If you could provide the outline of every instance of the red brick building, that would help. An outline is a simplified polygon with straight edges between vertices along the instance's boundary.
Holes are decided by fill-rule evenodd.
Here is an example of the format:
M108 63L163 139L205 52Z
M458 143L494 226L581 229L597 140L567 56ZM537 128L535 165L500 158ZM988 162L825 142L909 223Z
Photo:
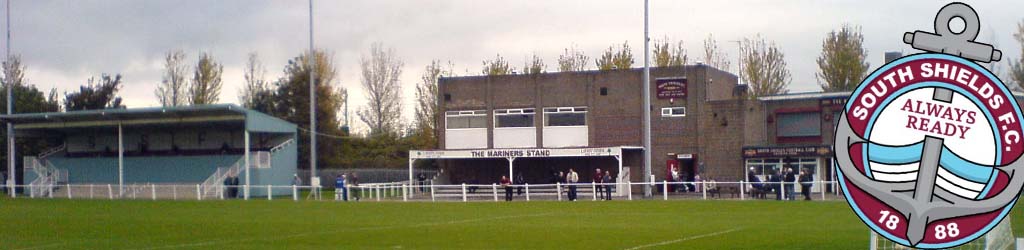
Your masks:
M589 180L596 167L622 174L635 182L643 180L642 133L642 69L572 72L519 75L452 77L439 80L439 100L442 107L439 128L440 150L412 152L411 157L419 159L437 159L452 183L493 183L504 175L522 174L528 183L549 183L553 173L574 168L583 180ZM738 84L737 76L705 65L651 68L652 128L652 173L658 181L665 179L671 166L678 166L684 178L691 179L696 175L720 181L746 180L746 170L753 168L757 174L787 165L815 172L815 179L830 179L829 157L834 113L840 110L848 93L815 93L772 96L753 99L747 96L746 86Z

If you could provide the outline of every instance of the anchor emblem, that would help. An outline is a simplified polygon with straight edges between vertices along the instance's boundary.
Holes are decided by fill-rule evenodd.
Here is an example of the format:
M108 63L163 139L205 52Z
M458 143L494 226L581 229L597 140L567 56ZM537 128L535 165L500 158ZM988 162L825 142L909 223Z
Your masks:
M918 31L904 34L904 42L926 53L907 56L884 66L866 78L852 95L843 113L838 117L834 144L835 164L844 194L857 215L877 233L906 246L922 248L947 248L966 243L984 234L1002 219L1017 200L1024 184L1024 177L1017 176L1024 168L1024 148L1021 144L1021 111L1012 94L997 78L975 62L1000 61L1002 53L990 45L974 41L980 28L978 14L969 6L962 3L952 3L945 6L936 14L934 32ZM955 18L963 19L965 26L963 32L954 32L948 25ZM949 132L946 127L963 133Z

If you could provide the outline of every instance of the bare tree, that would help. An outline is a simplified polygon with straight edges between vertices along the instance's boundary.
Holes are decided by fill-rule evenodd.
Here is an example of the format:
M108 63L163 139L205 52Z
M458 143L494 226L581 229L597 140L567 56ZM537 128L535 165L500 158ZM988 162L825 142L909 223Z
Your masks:
M369 127L371 136L385 135L400 132L401 112L401 83L399 79L401 75L404 64L397 56L394 48L385 48L382 43L378 42L371 45L369 57L364 56L361 60L362 85L364 89L368 103L358 113L359 117Z
M186 57L185 53L180 50L169 51L165 56L165 70L161 84L156 89L155 94L163 106L178 106L187 104L188 74L188 67L185 61Z
M528 58L524 65L523 70L523 74L540 74L546 72L546 64L544 64L543 60L534 53L530 58Z
M416 87L417 106L415 111L416 119L415 124L419 134L422 139L422 146L433 148L437 146L437 136L436 131L438 124L440 107L440 103L438 99L438 80L442 77L453 76L453 65L450 61L446 66L436 59L427 65L421 79L422 80Z
M222 78L223 66L214 60L212 56L208 53L203 53L196 65L192 82L189 88L189 100L192 105L213 104L219 100L220 91L222 87Z
M587 70L586 69L589 58L585 55L583 51L578 49L574 43L570 48L566 48L563 54L559 58L558 63L560 72L581 71Z
M787 88L791 80L791 75L784 57L784 54L774 42L769 43L766 39L759 35L751 39L747 37L742 43L740 49L742 61L742 76L746 82L750 85L752 92L751 97L757 97L784 93L788 92Z
M732 62L728 59L728 55L719 47L717 41L713 36L713 34L709 34L704 43L704 63L709 66L725 71L729 71Z
M265 78L266 73L266 69L260 60L258 55L255 51L248 54L245 66L243 69L243 75L245 84L239 92L239 100L243 107L250 108L254 108L267 101L264 97L269 96L270 92L268 84Z
M822 89L827 92L840 91L853 91L867 73L869 65L866 61L867 52L863 47L863 35L859 27L854 27L848 24L842 26L839 30L835 30L829 33L822 43L822 51L817 61L819 68L816 76Z
M1008 60L1009 68L1010 79L1015 82L1024 89L1024 49L1021 49L1020 57L1016 60ZM1024 20L1018 24L1018 29L1013 35L1016 41L1024 48Z
M683 66L687 63L688 59L687 53L685 49L683 41L678 41L675 43L671 43L669 38L665 36L665 38L655 41L653 53L655 66L658 67Z
M487 75L505 75L514 73L515 69L514 67L510 67L507 61L499 54L497 54L495 59L491 60L487 60L483 61L483 65L482 74Z
M20 57L21 56L13 55L10 58L2 63L3 71L3 75L0 79L0 83L2 83L2 86L22 86L25 82L24 75L24 71L26 67L22 64Z

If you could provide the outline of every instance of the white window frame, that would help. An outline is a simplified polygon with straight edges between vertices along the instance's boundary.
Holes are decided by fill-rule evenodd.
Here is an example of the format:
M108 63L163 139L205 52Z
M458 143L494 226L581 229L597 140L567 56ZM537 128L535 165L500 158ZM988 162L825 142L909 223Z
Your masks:
M461 111L445 111L445 130L456 130L479 129L487 129L486 123L483 127L477 128L448 128L449 123L447 118L452 117L480 116L487 117L487 110L463 110Z
M535 120L536 122L536 113L534 108L517 108L513 109L498 109L494 110L493 125L493 129L513 129L532 128L536 128ZM524 114L532 114L534 122L528 127L498 127L498 120L497 122L499 116L518 115L522 115Z
M542 126L547 127L586 127L589 123L586 116L589 110L586 106L578 106L576 107L549 107L543 108L542 121ZM547 122L548 117L546 115L550 113L551 114L568 113L580 113L584 114L584 125L562 126L549 126ZM548 111L553 110L555 111Z
M666 107L661 109L661 116L664 117L685 117L686 115L686 107ZM673 113L674 108L675 109L681 109L683 113L679 114Z

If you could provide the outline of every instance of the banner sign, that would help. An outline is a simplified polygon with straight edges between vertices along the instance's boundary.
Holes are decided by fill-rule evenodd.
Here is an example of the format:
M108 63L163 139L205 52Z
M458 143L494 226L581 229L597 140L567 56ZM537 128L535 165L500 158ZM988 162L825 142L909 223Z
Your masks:
M687 87L688 83L686 78L660 78L655 80L656 82L656 95L658 99L687 98Z
M568 157L591 156L615 156L619 155L620 149L616 147L609 147L605 148L581 148L537 149L492 149L470 150L447 150L425 151L418 151L414 150L410 152L410 157L414 159L459 159L482 158L519 158L550 157Z
M810 157L831 156L832 152L830 146L824 145L817 146L798 146L766 147L744 147L742 150L743 154L743 158L764 158L787 157Z

